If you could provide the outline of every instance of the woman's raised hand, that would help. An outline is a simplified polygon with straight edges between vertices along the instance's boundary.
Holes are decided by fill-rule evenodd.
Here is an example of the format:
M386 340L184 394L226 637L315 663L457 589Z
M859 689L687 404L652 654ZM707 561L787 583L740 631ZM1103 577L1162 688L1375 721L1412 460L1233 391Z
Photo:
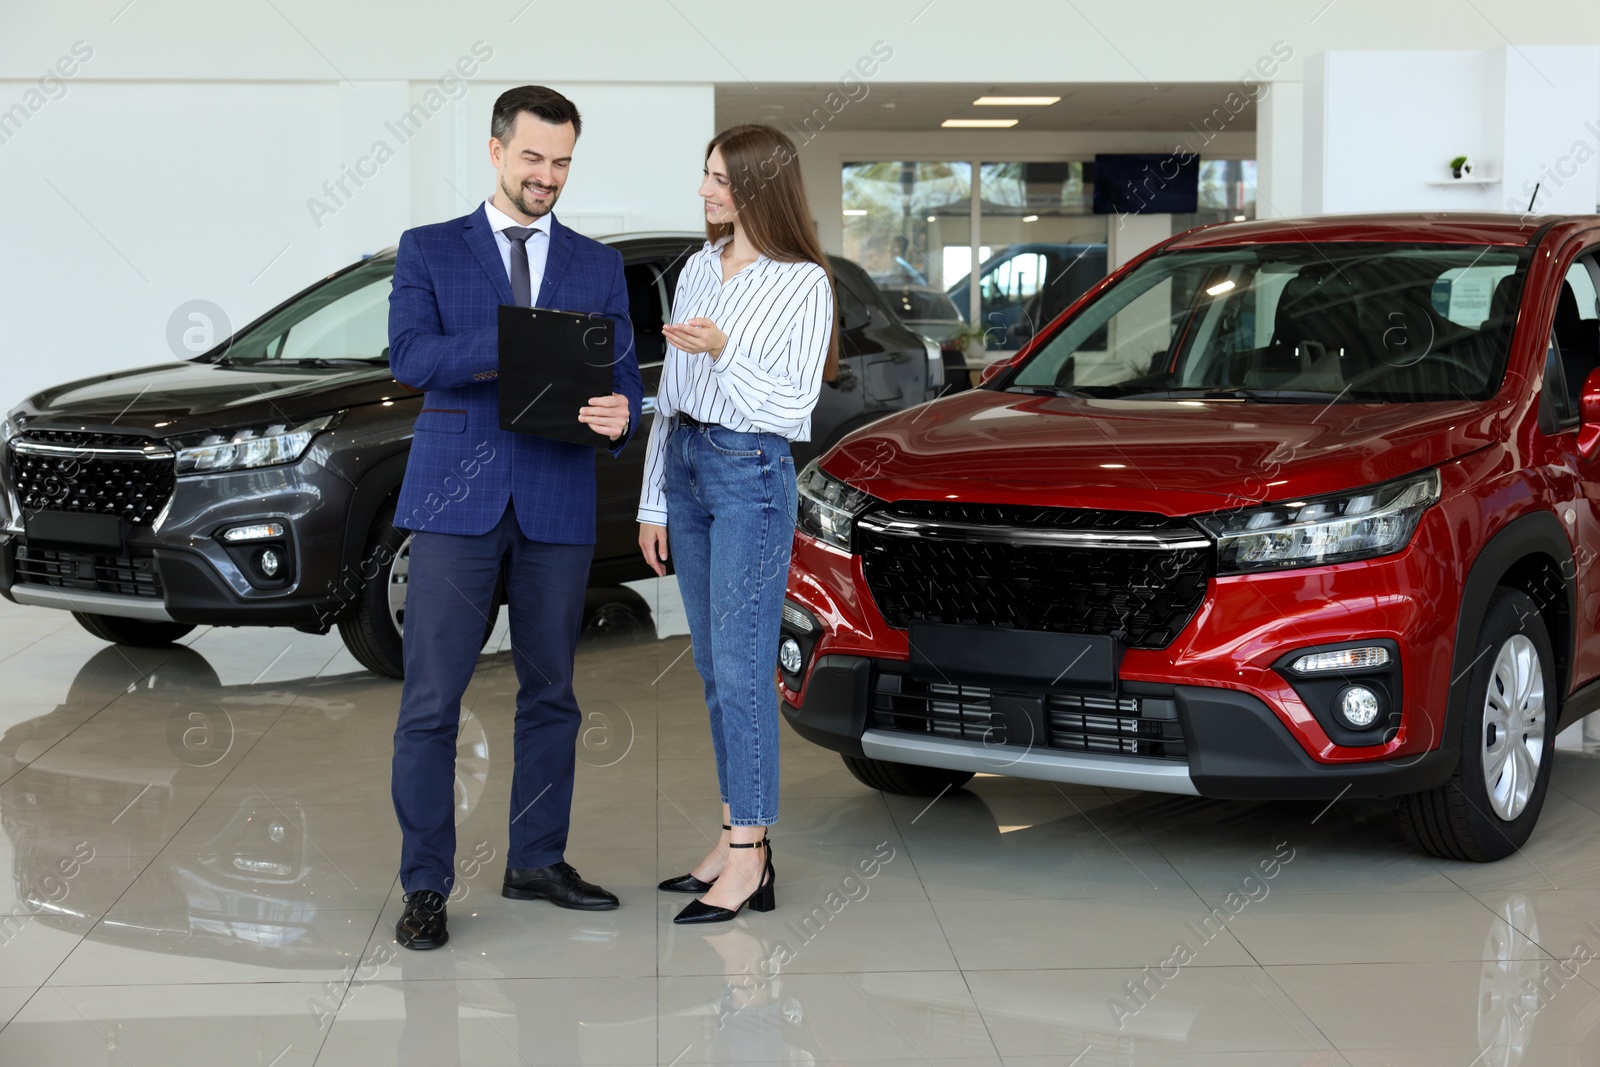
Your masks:
M670 343L681 351L692 354L709 353L713 359L719 358L728 338L709 318L695 317L682 324L668 324L663 327L663 334Z

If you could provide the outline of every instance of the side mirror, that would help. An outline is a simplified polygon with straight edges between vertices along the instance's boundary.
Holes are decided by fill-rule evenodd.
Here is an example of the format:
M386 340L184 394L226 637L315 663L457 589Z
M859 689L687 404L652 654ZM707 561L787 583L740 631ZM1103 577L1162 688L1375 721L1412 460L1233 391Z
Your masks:
M1580 424L1578 436L1578 449L1583 458L1592 459L1600 449L1600 369L1595 369L1588 374L1583 384L1579 402Z
M859 305L848 310L841 316L841 330L845 332L857 330L871 325L873 320L872 307L865 305Z

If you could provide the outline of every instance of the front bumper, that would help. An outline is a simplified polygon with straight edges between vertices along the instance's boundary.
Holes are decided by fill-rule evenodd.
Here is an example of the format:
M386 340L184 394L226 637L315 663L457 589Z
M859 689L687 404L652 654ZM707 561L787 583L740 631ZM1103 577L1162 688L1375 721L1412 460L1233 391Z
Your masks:
M1262 700L1237 690L1188 685L1127 687L1151 701L1171 701L1183 735L1184 758L1155 758L1088 751L1065 751L1034 743L1008 744L884 728L874 723L871 711L878 675L901 673L900 662L853 655L824 655L814 663L800 703L782 702L783 715L795 731L814 744L850 755L909 764L1104 787L1234 799L1296 799L1393 796L1428 790L1443 784L1456 768L1456 750L1434 750L1398 759L1325 764L1311 759Z
M124 527L120 545L29 544L26 524L17 517L16 495L6 486L5 531L0 533L0 595L16 603L148 621L201 625L291 626L324 630L349 601L336 588L352 479L326 465L326 452L314 446L312 455L295 464L180 478L160 521L145 527ZM219 534L228 527L274 521L285 529L281 539L225 544ZM250 553L258 547L273 547L284 569L277 581L251 570Z
M227 583L217 563L194 552L157 548L149 555L130 558L148 561L160 597L132 596L87 589L17 581L16 560L21 541L13 537L0 545L0 596L19 604L158 622L173 622L194 625L250 625L320 627L343 605L339 596L311 598L292 595L293 590L246 599Z

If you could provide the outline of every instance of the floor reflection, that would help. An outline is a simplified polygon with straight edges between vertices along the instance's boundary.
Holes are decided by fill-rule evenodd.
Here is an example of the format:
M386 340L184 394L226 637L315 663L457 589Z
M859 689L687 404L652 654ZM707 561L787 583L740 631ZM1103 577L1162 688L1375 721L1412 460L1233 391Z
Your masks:
M784 732L784 817L774 832L779 910L708 931L681 931L654 883L696 859L716 826L716 791L699 687L683 638L614 626L583 645L577 685L585 712L574 814L574 862L624 897L620 911L590 916L500 898L514 671L504 650L483 657L463 714L456 789L461 891L452 901L452 944L423 955L393 945L398 841L387 789L397 685L341 666L333 647L311 637L281 664L247 632L220 632L191 648L129 651L86 641L81 665L33 718L13 717L0 739L0 849L9 849L11 916L0 915L0 1063L91 1062L112 1041L134 1067L148 1063L661 1064L1122 1064L1504 1067L1591 1064L1600 1045L1600 970L1578 946L1600 946L1600 753L1563 749L1541 831L1518 857L1488 866L1431 861L1404 849L1375 805L1221 803L987 778L937 799L885 797L860 787L833 757ZM1263 895L1157 982L1151 972L1280 840L1296 853ZM862 859L892 851L859 895L838 890ZM1146 991L1135 1013L1111 1010L1133 983ZM1418 927L1449 942L1412 953Z

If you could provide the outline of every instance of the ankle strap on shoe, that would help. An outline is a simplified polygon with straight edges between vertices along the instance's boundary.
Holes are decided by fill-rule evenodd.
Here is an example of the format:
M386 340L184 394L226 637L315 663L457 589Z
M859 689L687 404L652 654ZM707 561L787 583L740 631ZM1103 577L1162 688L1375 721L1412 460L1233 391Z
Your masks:
M730 842L728 848L755 848L763 846L768 842L764 839L760 841L739 843L741 842Z

